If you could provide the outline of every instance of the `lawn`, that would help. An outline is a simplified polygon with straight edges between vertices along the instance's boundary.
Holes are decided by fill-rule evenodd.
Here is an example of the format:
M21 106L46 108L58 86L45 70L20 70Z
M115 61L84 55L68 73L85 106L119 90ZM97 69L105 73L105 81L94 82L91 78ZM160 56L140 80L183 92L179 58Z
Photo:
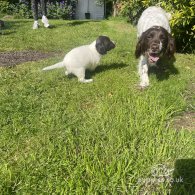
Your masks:
M136 29L124 20L84 21L74 21L52 20L53 28L49 29L41 28L37 30L32 30L32 20L20 20L6 19L6 28L0 32L0 52L23 51L29 50L45 52L54 52L56 55L37 61L24 63L11 68L0 67L0 193L5 194L90 194L169 194L191 194L195 193L194 168L194 148L193 139L194 131L183 127L177 129L173 123L176 116L186 112L194 113L194 102L195 54L176 54L175 73L168 69L158 79L154 73L150 74L150 87L146 90L140 91L137 86L139 79L137 73L137 61L134 56L136 41ZM40 71L43 67L51 65L63 59L65 53L77 46L91 43L100 35L107 35L116 42L116 48L103 57L99 66L94 73L88 72L87 76L93 78L94 82L87 84L79 83L76 77L68 78L64 75L64 69L59 69L46 72ZM183 180L175 182L180 176Z

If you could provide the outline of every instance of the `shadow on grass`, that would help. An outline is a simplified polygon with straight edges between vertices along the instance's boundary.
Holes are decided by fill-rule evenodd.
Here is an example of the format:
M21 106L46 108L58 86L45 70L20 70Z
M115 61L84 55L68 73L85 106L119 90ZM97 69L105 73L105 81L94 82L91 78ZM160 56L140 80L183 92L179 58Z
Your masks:
M49 24L51 25L47 28L49 29L53 29L57 28L57 26L52 24Z
M8 35L16 33L16 29L21 28L23 24L31 22L31 21L24 20L18 21L13 20L15 21L11 21L7 20L9 21L4 21L5 25L0 31L0 35Z
M84 77L89 78L90 78L95 75L100 73L103 72L116 69L121 69L129 65L122 63L114 63L116 64L111 64L101 65L96 68L95 71L92 71L86 70L86 76Z
M16 32L14 28L16 27L15 23L12 21L4 21L4 25L0 30L0 35L7 35L14 34Z
M28 23L32 23L33 26L33 21L27 20L15 20L11 21L7 20L9 21L5 21L5 29L10 29L15 27L22 26L24 24Z
M173 184L170 195L181 195L185 194L188 195L195 194L195 160L193 159L180 159L175 162L175 166L173 174Z
M3 29L1 30L0 31L0 35L8 35L13 34L17 31L7 31Z
M97 22L101 22L98 20L75 20L77 21L72 21L67 24L70 26L74 26L81 25L86 23Z
M169 79L170 74L171 75L175 75L179 74L179 73L178 69L174 66L175 58L174 58L170 60L164 59L159 60L156 66L154 66L150 67L149 72L149 74L156 74L157 79L159 80L157 81L161 81Z
M34 30L32 29L33 23L35 21L31 20L33 21L28 20L27 22L27 20L23 20L17 21L13 20L15 21L5 21L5 26L1 29L0 30L0 35L9 35L15 33L16 33L17 30L21 28L23 28L24 24L27 24L28 22L29 28L30 29ZM52 24L46 29L53 29L59 27L57 26ZM44 28L42 25L41 28Z

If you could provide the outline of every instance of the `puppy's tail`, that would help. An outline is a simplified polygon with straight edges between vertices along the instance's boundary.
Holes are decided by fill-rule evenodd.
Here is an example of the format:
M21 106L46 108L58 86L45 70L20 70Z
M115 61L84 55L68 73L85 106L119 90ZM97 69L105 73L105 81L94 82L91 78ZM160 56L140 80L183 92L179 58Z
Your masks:
M64 65L63 61L58 63L57 63L51 66L46 67L41 70L45 71L50 70L58 68L60 68L64 67Z

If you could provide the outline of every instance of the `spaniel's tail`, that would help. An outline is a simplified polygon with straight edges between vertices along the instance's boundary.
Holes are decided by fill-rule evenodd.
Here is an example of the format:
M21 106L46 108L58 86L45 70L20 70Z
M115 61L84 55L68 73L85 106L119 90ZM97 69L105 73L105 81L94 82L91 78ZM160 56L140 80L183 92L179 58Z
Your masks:
M61 68L65 66L63 62L64 61L57 63L51 66L46 67L41 70L45 71L50 70L58 68Z

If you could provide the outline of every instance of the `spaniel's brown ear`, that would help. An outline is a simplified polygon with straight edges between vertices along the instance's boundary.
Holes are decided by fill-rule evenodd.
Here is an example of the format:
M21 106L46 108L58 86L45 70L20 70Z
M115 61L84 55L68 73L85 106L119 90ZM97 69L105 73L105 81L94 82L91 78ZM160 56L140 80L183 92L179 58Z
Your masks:
M176 50L175 41L175 40L170 33L168 36L168 42L167 46L166 55L169 57L167 58L172 58L173 57Z
M135 55L136 58L139 58L145 51L145 46L144 41L145 37L144 39L145 36L145 33L143 33L141 37L140 37L136 46Z

